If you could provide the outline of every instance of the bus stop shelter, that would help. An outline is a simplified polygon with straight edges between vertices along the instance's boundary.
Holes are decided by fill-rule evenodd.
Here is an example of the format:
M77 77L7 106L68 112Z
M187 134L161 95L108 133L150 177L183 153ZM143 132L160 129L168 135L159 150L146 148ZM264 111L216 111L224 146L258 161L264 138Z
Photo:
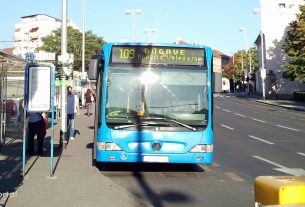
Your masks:
M23 89L24 81L24 66L27 62L22 58L6 52L0 49L0 111L0 150L4 147L8 133L14 135L18 135L20 122L18 122L19 108L19 101L23 98L23 94L24 88Z

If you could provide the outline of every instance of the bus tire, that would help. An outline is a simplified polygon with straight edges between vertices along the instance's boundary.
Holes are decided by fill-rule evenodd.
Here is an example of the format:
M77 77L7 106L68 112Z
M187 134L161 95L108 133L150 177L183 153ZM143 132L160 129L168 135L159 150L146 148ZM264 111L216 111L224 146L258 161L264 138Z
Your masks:
M92 166L95 166L96 168L96 159L93 159L92 157Z
M96 166L96 139L94 138L92 149L92 166Z
M103 171L105 168L105 163L101 162L97 162L95 159L95 167L99 169L99 171Z

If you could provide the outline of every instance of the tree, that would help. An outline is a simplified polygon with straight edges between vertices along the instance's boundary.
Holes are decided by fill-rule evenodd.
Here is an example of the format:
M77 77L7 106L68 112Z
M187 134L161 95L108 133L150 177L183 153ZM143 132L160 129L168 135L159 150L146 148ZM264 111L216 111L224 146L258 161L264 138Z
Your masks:
M78 30L68 26L67 33L68 38L67 41L67 52L74 54L74 64L73 68L77 71L81 71L82 63L82 33ZM85 67L87 67L92 56L100 51L102 45L105 43L102 37L98 37L90 31L85 32ZM61 53L61 29L57 29L52 32L52 34L42 38L43 44L39 49L48 52L54 52L57 58ZM54 63L57 65L57 62Z
M246 61L246 54L245 50L241 50L237 52L230 58L229 63L224 66L224 77L226 77L233 81L235 83L237 83L243 80L244 74L245 76L244 70L246 70L246 65L248 65L247 69L248 68L250 68L250 61ZM248 55L251 56L251 64L252 72L251 76L254 77L255 69L256 71L258 63L257 56L257 49L254 47L248 51Z
M298 18L290 23L288 28L287 35L284 40L282 47L284 51L288 58L283 64L287 70L283 73L283 77L292 80L296 80L301 82L305 82L305 5L300 5L300 13L295 16Z

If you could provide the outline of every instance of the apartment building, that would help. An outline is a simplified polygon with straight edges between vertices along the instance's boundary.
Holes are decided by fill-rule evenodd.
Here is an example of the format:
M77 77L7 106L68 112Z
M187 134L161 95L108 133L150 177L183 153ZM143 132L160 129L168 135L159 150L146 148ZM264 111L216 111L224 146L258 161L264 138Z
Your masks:
M224 54L220 51L216 49L213 49L213 91L214 93L218 93L222 92L222 81L224 68L226 64L228 64L230 57Z
M266 97L275 96L279 98L291 98L295 90L305 90L305 85L297 81L291 81L283 78L283 71L286 69L282 66L285 59L285 55L283 52L282 47L289 25L289 23L296 19L296 15L299 11L299 5L305 4L304 0L260 0L260 10L259 12L261 24L261 30L263 34L263 40L265 67L267 71L266 84ZM259 68L262 68L261 43L261 37L259 34L255 42L258 47L258 56ZM256 77L256 90L258 93L262 93L262 83L260 73L258 71Z
M21 21L15 25L15 33L14 38L15 40L13 54L16 55L20 55L24 57L26 52L34 52L43 44L41 38L51 34L52 31L57 29L61 27L61 20L51 16L44 14L35 14L33 15L25 16L21 17ZM80 29L69 19L67 25L75 29Z

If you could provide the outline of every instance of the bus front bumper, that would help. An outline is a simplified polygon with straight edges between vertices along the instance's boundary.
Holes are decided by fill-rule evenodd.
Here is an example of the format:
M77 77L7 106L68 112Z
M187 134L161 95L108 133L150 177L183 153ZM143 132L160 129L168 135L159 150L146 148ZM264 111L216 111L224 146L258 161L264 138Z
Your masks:
M190 153L190 152L183 154L157 154L135 153L129 153L122 151L107 151L97 150L96 157L96 161L99 162L137 162L160 163L182 163L205 164L211 164L213 159L213 154L212 152L202 153Z

